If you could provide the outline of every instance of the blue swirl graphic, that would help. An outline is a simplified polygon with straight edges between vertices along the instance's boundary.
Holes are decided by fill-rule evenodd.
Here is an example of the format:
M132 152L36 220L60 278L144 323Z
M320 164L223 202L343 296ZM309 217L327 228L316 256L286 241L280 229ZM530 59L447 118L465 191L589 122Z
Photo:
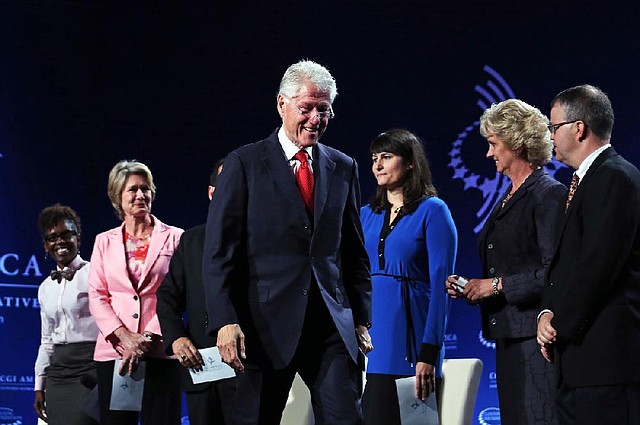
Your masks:
M475 213L479 220L474 229L474 233L479 233L490 213L499 200L501 194L510 184L509 179L497 172L494 177L490 178L483 177L467 167L462 158L461 154L464 143L470 134L477 134L480 120L475 120L460 133L452 144L452 148L449 154L451 160L448 166L454 169L453 178L464 180L464 190L474 189L482 191L483 203ZM488 80L482 85L474 85L474 90L479 96L476 104L480 110L480 114L492 104L511 98L516 98L515 94L505 79L495 70L486 64L483 69L489 76ZM544 167L552 178L558 170L567 166L554 159Z

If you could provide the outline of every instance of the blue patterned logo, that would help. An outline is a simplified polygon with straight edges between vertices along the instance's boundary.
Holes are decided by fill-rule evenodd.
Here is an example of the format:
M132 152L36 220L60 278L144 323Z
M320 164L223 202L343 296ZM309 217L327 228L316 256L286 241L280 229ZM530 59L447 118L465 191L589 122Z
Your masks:
M478 421L480 425L500 425L501 423L500 415L500 411L498 407L490 407L485 409L484 409L479 413L478 417Z
M479 341L484 347L495 350L495 343L494 341L490 341L484 338L481 329L478 334Z
M23 417L19 415L14 414L14 409L7 407L0 407L0 425L23 425Z
M479 233L488 217L504 191L510 184L509 179L496 171L495 175L490 178L482 176L467 166L463 160L462 152L466 141L470 137L479 137L479 120L475 120L461 132L452 144L452 148L449 154L451 160L448 166L454 169L453 179L463 179L465 191L470 189L481 190L484 202L476 212L478 222L474 229L474 233ZM482 69L488 76L487 81L482 85L475 85L474 90L478 95L477 105L480 111L479 115L492 104L511 98L516 98L515 94L508 83L499 73L486 64ZM554 159L545 167L550 176L554 176L557 170L567 166Z

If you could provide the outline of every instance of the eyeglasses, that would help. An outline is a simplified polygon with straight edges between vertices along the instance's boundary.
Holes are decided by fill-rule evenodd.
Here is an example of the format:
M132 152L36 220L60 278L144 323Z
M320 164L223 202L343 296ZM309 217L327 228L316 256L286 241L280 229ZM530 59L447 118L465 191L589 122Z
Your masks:
M327 118L327 119L331 119L335 117L330 105L327 110L318 110L317 107L311 108L298 106L291 98L283 94L282 96L294 106L300 115L302 115L309 119L313 118L315 116L320 120ZM311 114L314 110L316 111L315 115Z
M44 237L44 241L48 243L55 243L58 239L62 239L62 240L67 242L71 240L73 237L78 235L79 234L75 231L67 230L67 231L60 233L56 233L50 234Z
M548 124L547 127L551 134L555 134L558 129L562 126L564 125L573 123L582 120L574 120L570 121L567 121L555 124Z

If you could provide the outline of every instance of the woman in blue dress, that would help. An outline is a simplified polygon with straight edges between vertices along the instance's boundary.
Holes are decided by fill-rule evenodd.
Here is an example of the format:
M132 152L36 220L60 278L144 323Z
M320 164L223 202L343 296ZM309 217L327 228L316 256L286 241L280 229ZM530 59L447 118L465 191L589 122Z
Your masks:
M374 200L360 210L366 247L370 260L372 283L372 325L370 332L375 349L368 356L367 381L363 397L363 411L367 425L382 424L386 425L401 424L395 380L402 377L416 376L415 397L423 400L435 391L437 379L441 377L444 354L444 337L449 309L449 302L445 289L441 283L454 269L457 247L457 232L447 205L437 197L431 178L431 174L422 145L417 137L407 130L393 129L378 135L371 144L372 170L378 185Z

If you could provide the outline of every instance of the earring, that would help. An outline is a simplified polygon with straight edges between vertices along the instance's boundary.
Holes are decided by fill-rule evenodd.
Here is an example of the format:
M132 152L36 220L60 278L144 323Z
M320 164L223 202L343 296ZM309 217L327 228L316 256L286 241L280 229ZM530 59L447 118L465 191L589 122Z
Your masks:
M48 260L48 251L45 251L44 260Z

